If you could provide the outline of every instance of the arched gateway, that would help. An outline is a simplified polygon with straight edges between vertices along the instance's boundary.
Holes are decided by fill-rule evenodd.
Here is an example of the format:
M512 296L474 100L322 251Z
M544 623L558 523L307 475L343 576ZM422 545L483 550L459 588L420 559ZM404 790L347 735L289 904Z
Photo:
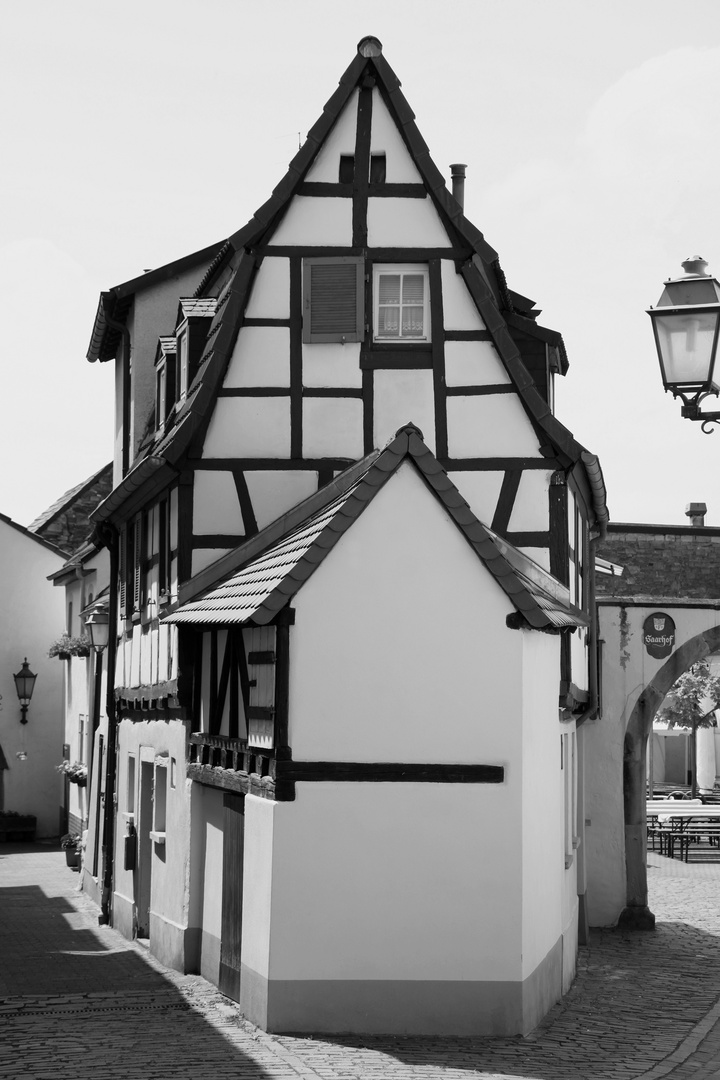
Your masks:
M633 929L653 929L654 917L648 906L646 855L646 768L648 739L656 713L671 686L692 664L720 650L720 529L701 526L674 526L610 524L608 539L598 553L613 565L614 573L597 574L600 708L597 718L583 725L585 756L585 822L588 918L591 926L621 925Z

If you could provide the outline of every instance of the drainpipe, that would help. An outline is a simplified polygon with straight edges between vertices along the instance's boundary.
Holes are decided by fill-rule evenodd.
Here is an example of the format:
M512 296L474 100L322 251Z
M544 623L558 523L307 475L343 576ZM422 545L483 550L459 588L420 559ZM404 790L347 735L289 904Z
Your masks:
M122 391L122 429L123 433L121 470L123 478L129 470L130 456L130 424L131 410L130 406L131 378L131 348L130 333L125 323L121 323L112 318L109 312L109 295L104 297L104 314L107 325L120 333L123 341L123 368Z
M98 920L101 925L110 924L111 904L114 870L114 844L116 780L117 714L117 705L115 697L115 678L117 643L118 596L117 585L119 558L119 539L117 529L105 522L100 528L102 538L110 553L110 584L108 618L109 628L107 655L106 709L108 721L105 791L105 799L103 811L101 913Z
M587 868L585 854L585 753L584 742L578 739L577 767L578 771L576 821L578 843L577 854L578 933L578 941L580 945L587 945L589 940L589 923L587 903ZM588 719L592 719L597 715L599 698L598 689L597 638L597 613L595 591L595 574L594 570L597 544L600 537L596 536L590 539L589 548L589 571L588 575L589 609L592 614L588 635L588 678L589 698L587 706L576 720L576 730Z

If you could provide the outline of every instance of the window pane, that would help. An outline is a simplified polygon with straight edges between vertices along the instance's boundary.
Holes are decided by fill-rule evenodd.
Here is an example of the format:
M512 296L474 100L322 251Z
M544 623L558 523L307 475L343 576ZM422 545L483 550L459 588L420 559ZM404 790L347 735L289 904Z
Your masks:
M403 336L421 336L423 333L423 307L403 307L402 330Z
M424 279L422 275L414 274L407 274L403 276L403 287L402 294L403 303L418 304L422 304L424 299Z
M395 307L379 307L378 316L379 327L378 331L381 336L399 336L399 308Z
M400 300L400 274L381 274L379 277L379 304L385 304L390 303L399 304Z

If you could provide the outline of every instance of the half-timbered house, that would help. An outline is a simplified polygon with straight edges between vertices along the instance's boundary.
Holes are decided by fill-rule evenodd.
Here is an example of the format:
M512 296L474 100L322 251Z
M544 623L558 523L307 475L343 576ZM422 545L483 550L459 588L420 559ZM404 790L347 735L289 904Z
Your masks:
M95 516L113 555L114 688L117 818L107 817L106 901L118 929L148 938L156 956L183 970L199 970L240 1002L248 1018L271 1030L503 1033L529 1030L572 981L582 912L581 817L578 813L578 726L594 705L589 549L607 516L600 465L553 415L553 380L568 369L561 336L538 325L533 302L508 288L496 253L463 214L459 181L451 195L434 164L378 40L366 37L282 181L247 225L193 264L197 281L174 295L172 316L133 323L143 342L127 374L131 304L121 330L99 311L92 359L118 352L119 429L117 485Z

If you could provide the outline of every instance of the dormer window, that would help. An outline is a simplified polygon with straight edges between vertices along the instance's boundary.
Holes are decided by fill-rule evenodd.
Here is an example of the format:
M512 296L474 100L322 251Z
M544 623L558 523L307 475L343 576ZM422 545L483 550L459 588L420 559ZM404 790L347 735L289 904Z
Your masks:
M176 341L176 373L177 401L184 401L200 365L209 330L217 307L217 297L192 298L181 298L178 315L178 321L175 333Z
M415 341L430 341L429 281L427 267L408 265L395 266L384 265L374 268L374 340L380 342Z
M186 396L189 382L188 375L188 349L187 326L177 336L177 397L178 401L182 401Z
M159 431L166 422L174 406L176 399L176 343L175 338L160 338L156 363L156 427Z

